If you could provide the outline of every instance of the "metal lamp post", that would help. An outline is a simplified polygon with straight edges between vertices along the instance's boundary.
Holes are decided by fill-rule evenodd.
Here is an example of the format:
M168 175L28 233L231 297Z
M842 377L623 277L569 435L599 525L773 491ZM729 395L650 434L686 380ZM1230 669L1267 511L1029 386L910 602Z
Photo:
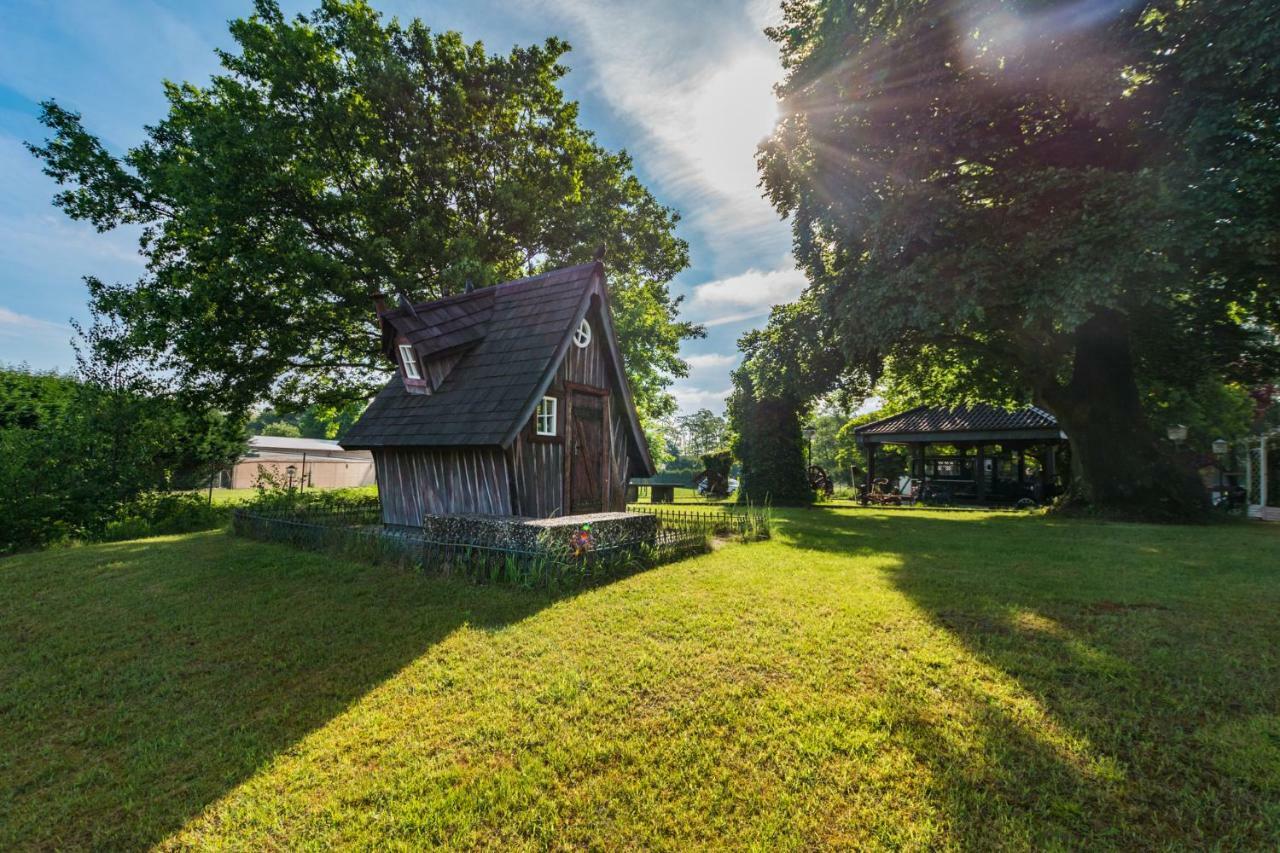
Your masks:
M1219 438L1212 442L1212 451L1219 461L1219 492L1221 496L1225 491L1225 471L1226 457L1229 451L1229 441Z
M813 438L816 433L816 427L811 424L805 426L802 431L807 440L807 466L812 467L812 442Z
M286 472L288 479L288 489L292 492L294 479L297 473L297 466L291 464L286 468Z

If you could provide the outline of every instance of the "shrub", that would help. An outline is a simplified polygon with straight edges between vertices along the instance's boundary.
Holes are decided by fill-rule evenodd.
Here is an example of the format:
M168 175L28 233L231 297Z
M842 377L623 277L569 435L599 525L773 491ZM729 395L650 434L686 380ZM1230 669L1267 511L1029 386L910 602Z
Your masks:
M34 376L22 371L0 369L0 554L74 538L93 539L215 526L222 520L184 503L164 503L148 494L206 484L210 474L240 455L244 442L242 421L169 394L97 382Z
M171 494L152 493L143 495L121 507L119 516L107 523L100 538L106 541L114 541L211 529L223 525L229 518L226 508L210 505L205 496L188 493Z
M267 487L260 482L257 495L239 506L252 512L272 511L327 511L334 512L365 509L379 506L378 497L360 489L310 489L304 490Z

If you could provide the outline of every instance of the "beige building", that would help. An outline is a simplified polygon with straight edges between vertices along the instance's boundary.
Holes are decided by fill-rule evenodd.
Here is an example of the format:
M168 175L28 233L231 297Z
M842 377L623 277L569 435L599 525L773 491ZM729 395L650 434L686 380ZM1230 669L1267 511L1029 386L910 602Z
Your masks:
M223 475L222 486L237 489L253 488L258 484L260 476L265 473L282 485L290 485L290 469L292 465L292 485L307 488L344 488L372 485L376 483L371 452L343 450L336 441L270 436L252 436L249 441L249 451Z

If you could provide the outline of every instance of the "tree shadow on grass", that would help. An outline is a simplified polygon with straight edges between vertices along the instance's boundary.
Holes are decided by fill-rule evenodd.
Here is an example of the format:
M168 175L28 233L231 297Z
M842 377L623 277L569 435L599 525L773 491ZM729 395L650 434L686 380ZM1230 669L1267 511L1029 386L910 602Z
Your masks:
M223 532L59 550L0 560L0 848L139 848L161 840L279 754L462 626L493 629L521 620L552 601L547 594L451 582L238 539Z
M1268 786L1271 776L1233 771L1249 762L1223 752L1245 730L1271 730L1280 698L1280 531L1238 526L1183 528L1074 522L1006 515L981 517L867 512L796 516L781 532L802 548L890 559L882 571L887 582L914 603L933 628L925 645L887 651L881 680L898 721L897 735L929 770L929 792L962 843L985 845L1020 838L1024 843L1154 847L1169 845L1269 846L1280 836L1280 792Z

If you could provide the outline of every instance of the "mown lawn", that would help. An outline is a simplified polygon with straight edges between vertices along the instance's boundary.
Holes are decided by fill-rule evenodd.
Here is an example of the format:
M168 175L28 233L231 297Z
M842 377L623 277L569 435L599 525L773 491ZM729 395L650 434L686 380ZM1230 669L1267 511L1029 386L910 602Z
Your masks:
M1233 525L1193 529L1111 525L970 512L813 510L782 514L774 542L734 546L557 600L518 590L469 586L234 539L222 532L58 550L0 560L0 848L421 846L764 847L1269 847L1280 839L1280 527Z

